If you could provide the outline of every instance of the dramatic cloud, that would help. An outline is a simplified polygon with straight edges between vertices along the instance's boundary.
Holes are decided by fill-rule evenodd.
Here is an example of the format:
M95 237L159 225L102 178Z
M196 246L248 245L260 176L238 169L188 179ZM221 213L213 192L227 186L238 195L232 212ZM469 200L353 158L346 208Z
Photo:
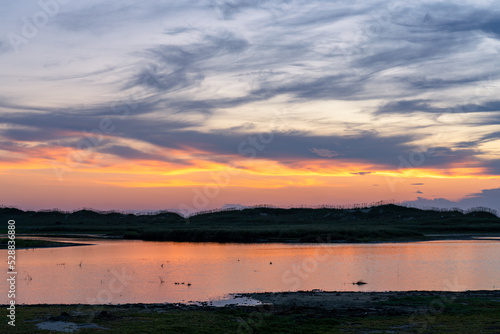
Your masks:
M401 199L415 198L415 192L429 194L440 178L454 178L463 190L467 179L480 178L500 187L500 65L500 15L494 3L465 1L460 3L380 1L219 0L155 1L63 1L50 10L40 2L4 1L0 24L0 58L2 65L0 108L0 175L11 175L15 169L44 181L55 162L75 172L66 176L84 184L81 173L100 173L102 165L108 167L107 176L85 176L102 183L125 168L132 174L149 180L144 185L166 184L162 178L174 168L180 184L212 182L208 173L235 166L251 175L278 175L272 180L246 180L240 184L299 184L333 189L333 180L321 179L331 171L368 190L383 189L381 177L408 177L412 186L427 186L422 190L412 187L393 195ZM85 171L67 157L84 152ZM373 200L392 199L393 193L376 193ZM32 19L45 12L48 19L43 24ZM125 184L126 179L117 177L115 184Z
M390 102L377 109L376 114L391 114L389 113L405 114L418 112L433 113L468 113L493 112L500 113L500 101L495 100L493 101L487 101L480 105L474 104L460 105L456 105L444 108L440 107L432 106L429 100L402 100L400 101Z

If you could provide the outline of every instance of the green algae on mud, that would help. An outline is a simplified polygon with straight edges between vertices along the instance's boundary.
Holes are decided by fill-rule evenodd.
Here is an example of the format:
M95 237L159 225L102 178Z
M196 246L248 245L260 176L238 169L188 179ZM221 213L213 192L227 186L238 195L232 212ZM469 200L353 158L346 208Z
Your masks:
M425 291L395 292L337 292L304 291L285 293L266 293L248 294L266 303L255 307L233 305L220 308L215 307L175 304L80 305L47 305L17 306L18 316L15 329L5 327L1 330L6 333L49 333L36 327L41 323L65 323L81 326L77 333L260 333L443 333L500 333L500 291L433 292Z

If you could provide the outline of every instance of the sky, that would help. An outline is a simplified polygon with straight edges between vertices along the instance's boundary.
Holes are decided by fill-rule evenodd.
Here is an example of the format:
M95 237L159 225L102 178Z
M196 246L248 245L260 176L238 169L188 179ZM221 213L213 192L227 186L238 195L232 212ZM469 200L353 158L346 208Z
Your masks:
M316 206L321 205L347 205L388 201L433 206L487 206L500 211L500 12L495 1L382 1L208 0L202 1L4 0L0 14L0 204L25 209L52 209L73 210L84 207L102 210L175 210L184 214L232 205Z

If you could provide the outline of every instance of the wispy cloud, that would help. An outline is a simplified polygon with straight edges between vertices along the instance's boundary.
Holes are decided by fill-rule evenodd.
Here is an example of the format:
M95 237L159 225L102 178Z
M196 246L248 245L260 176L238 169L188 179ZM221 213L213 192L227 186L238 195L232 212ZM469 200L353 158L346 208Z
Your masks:
M378 177L381 170L395 175L408 168L441 170L444 175L451 169L461 169L463 178L480 173L490 176L500 175L500 166L496 141L500 139L500 69L498 62L500 47L500 16L493 2L465 2L458 4L438 2L365 1L225 0L137 2L92 0L66 3L46 25L15 53L7 36L0 36L0 58L2 65L0 108L0 159L5 162L10 153L17 159L36 157L39 164L60 159L64 152L73 150L104 122L110 124L112 130L102 134L92 149L104 165L121 160L144 169L154 162L187 166L199 164L233 166L245 157L237 147L264 133L272 134L272 139L256 151L255 161L291 169L317 164L356 166L345 170L346 177L366 180ZM18 1L7 1L0 22L1 31L23 34L23 17L30 19L40 6ZM402 166L402 157L407 160L420 155L426 157L420 165ZM270 125L278 112L282 113L279 126ZM412 186L428 185L432 181L416 182Z

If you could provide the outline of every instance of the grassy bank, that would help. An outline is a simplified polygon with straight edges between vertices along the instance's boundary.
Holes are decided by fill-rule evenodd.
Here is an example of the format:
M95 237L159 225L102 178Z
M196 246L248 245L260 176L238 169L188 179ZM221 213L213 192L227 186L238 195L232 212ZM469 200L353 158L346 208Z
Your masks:
M0 221L15 220L17 233L40 234L56 234L96 233L127 238L161 241L266 242L352 242L425 240L427 234L442 234L475 233L489 234L500 233L500 218L491 213L485 212L438 211L414 209L393 205L381 205L375 207L351 209L339 209L327 208L317 209L301 208L283 209L263 207L246 209L214 212L199 214L186 219L172 212L161 212L150 215L137 215L114 212L98 212L87 210L82 210L71 213L52 211L37 212L6 208L0 209Z
M370 298L361 305L357 304L348 305L340 304L335 307L306 306L276 302L269 305L257 307L238 307L234 306L219 308L166 304L162 305L82 306L75 305L57 306L17 306L16 330L12 330L3 324L2 333L48 333L36 326L42 323L48 326L57 322L72 323L73 328L81 326L79 333L253 333L439 333L500 333L500 301L498 292L465 293L433 292L412 292L408 293L368 293ZM357 296L347 293L334 293L342 300L356 300ZM310 297L311 293L305 292L289 293L298 299ZM358 293L361 299L366 294Z
M59 242L42 240L33 240L17 238L15 240L15 245L16 249L29 248L34 248L57 247L62 247L69 246L82 245L75 243ZM3 237L0 241L0 249L7 249L9 239Z

